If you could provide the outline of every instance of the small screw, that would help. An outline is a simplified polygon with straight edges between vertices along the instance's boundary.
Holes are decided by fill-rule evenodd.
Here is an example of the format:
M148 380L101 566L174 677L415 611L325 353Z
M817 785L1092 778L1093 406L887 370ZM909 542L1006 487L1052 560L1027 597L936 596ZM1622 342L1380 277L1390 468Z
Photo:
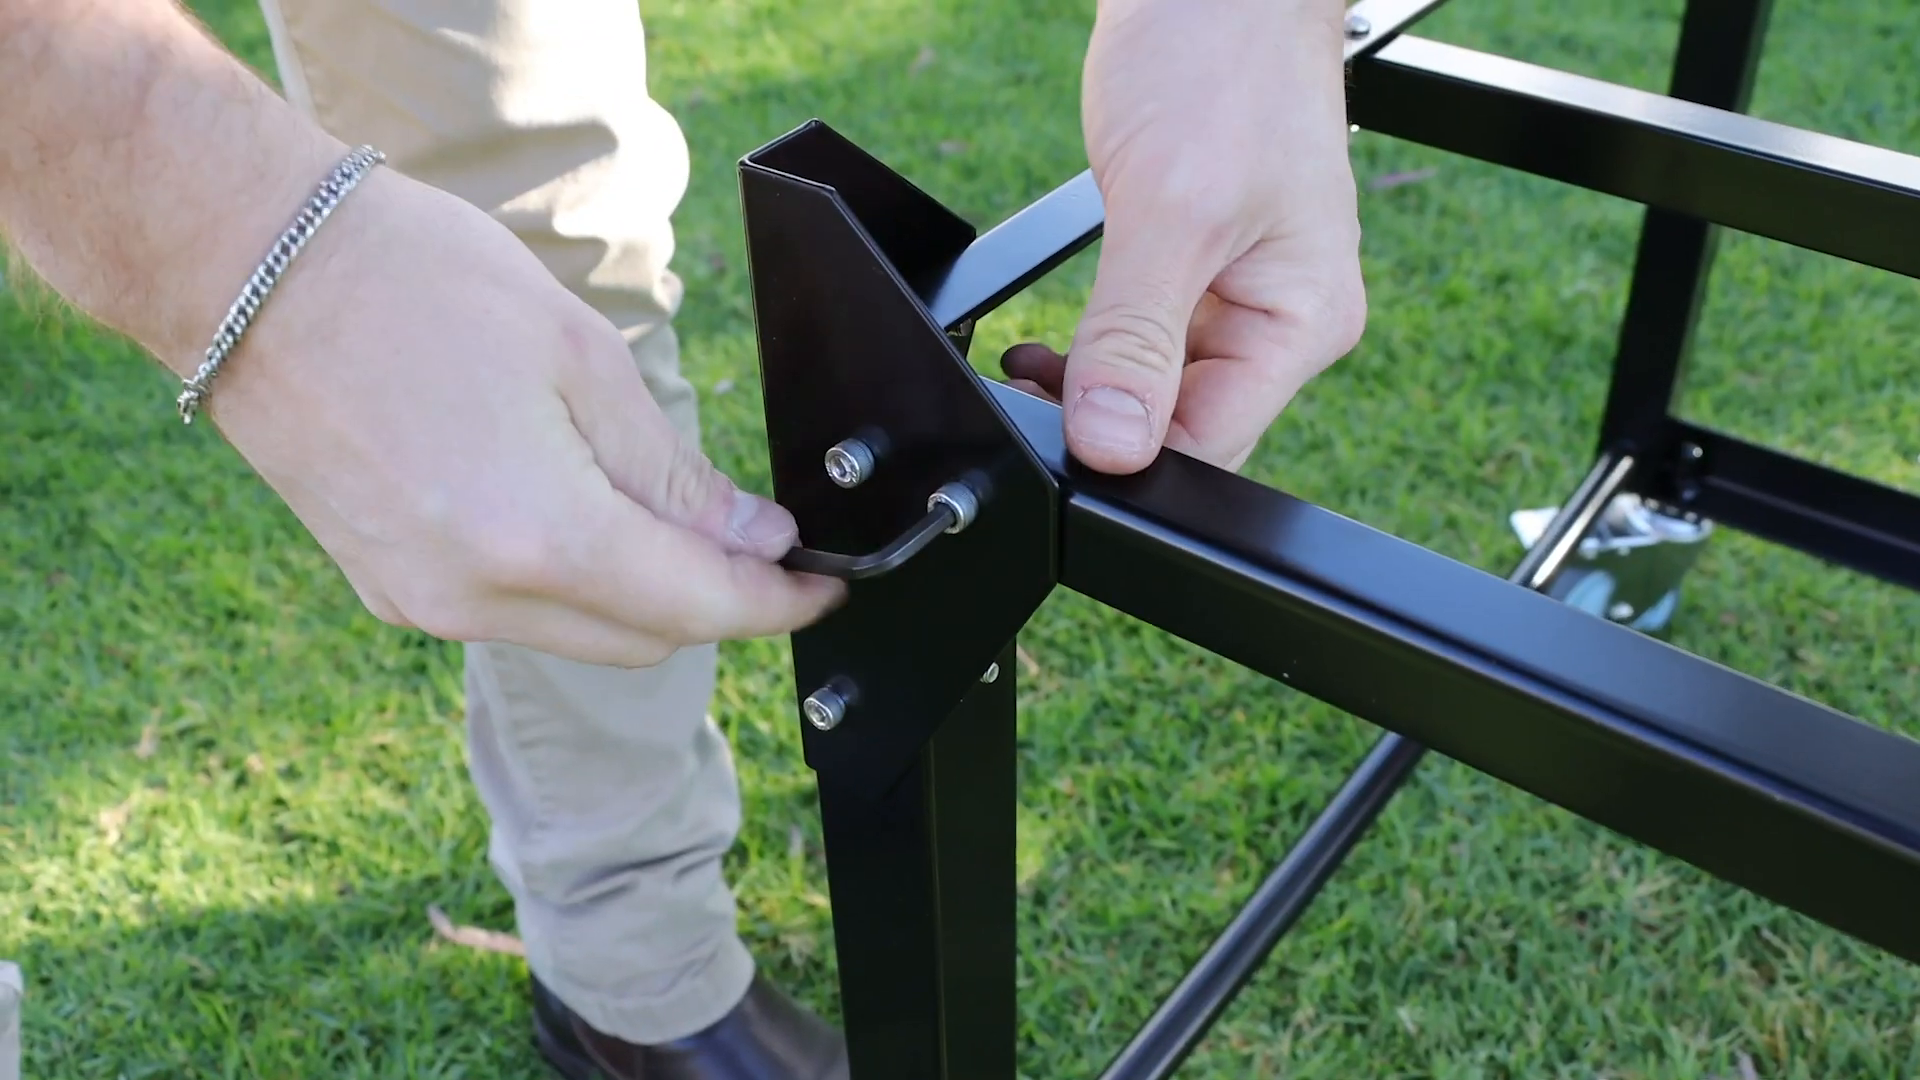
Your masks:
M994 682L998 679L1000 672L997 662L992 662L983 674L979 680L983 683L990 684Z
M854 488L871 476L874 465L874 453L867 443L857 438L850 438L841 441L828 450L824 457L825 470L832 481L841 488Z
M1621 600L1611 605L1607 612L1608 617L1615 621L1624 621L1632 617L1635 613L1633 606Z
M847 705L846 700L838 691L828 687L822 687L808 696L802 703L802 712L808 722L819 731L832 731L844 718Z
M1690 441L1682 444L1679 450L1680 460L1675 469L1677 475L1676 492L1679 501L1683 506L1697 501L1701 493L1701 484L1698 478L1698 469L1705 456L1705 450L1697 443Z
M970 525L977 515L979 506L978 498L967 484L955 481L944 485L929 497L926 508L931 511L935 506L944 505L952 512L956 521L944 531L950 534L960 532Z
M1372 31L1371 22L1363 15L1356 12L1347 16L1344 27L1346 38L1356 40L1367 37Z

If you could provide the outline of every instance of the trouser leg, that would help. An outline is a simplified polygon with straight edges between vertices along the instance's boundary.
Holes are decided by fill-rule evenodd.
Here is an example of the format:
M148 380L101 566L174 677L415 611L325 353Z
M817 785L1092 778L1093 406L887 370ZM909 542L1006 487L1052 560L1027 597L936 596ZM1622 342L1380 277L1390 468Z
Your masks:
M17 965L0 960L0 1080L21 1080L20 1007L23 990L23 980Z
M633 0L263 0L285 93L340 139L377 145L402 172L474 203L511 228L559 279L620 328L655 399L685 435L698 439L694 395L679 370L672 322L681 286L668 267L674 243L669 218L685 189L688 156L680 128L647 93L642 25ZM739 800L727 744L707 716L715 650L688 649L647 670L595 669L508 645L475 645L466 652L471 773L492 821L490 861L513 896L532 971L591 1026L632 1042L657 1042L691 1033L719 1018L741 997L753 975L720 864L739 827Z

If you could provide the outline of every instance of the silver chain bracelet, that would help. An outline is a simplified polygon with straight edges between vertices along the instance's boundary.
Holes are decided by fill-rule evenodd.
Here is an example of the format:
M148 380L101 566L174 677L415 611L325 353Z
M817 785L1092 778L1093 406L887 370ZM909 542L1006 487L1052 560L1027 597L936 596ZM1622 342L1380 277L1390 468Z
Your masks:
M176 404L183 423L190 425L201 404L210 397L212 384L227 356L231 353L290 264L337 206L374 167L385 161L385 154L364 144L345 157L318 187L255 270L222 321L194 376L185 380Z

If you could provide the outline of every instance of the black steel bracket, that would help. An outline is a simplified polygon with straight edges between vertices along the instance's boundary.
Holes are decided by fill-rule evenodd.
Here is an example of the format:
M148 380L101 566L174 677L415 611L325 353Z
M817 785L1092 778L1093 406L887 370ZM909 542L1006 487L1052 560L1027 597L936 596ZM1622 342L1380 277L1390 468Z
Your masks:
M807 762L816 770L858 758L868 783L884 786L896 779L1058 581L1058 486L965 360L974 321L1100 236L1105 209L1089 171L1052 192L1033 220L1013 219L977 244L973 226L819 120L815 119L743 157L740 178L775 498L795 513L804 546L786 560L790 568L847 578L858 595L842 611L792 637L797 694L829 693L837 709L801 710L817 723L803 734ZM1365 0L1352 9L1343 53L1348 63L1378 51L1444 0ZM950 483L967 485L981 500L977 522L956 533L937 525L929 497ZM849 489L828 476L824 457L848 438L875 451L871 476ZM929 647L942 650L942 664L907 664ZM858 738L822 738L843 723L863 732ZM995 273L1010 262L1028 267L1014 280Z
M1920 961L1920 932L1909 911L1920 881L1920 744L1539 595L1615 492L1649 493L1902 583L1915 579L1920 500L1671 419L1658 446L1611 442L1507 582L1175 452L1128 478L1091 474L1066 456L1058 407L978 376L963 357L973 322L1100 235L1100 195L1084 172L982 236L873 158L815 121L743 160L742 181L776 497L795 511L807 546L789 562L851 579L852 602L792 640L809 763L818 776L849 1057L855 1078L1014 1076L1016 1069L1014 637L1056 583L1267 675L1391 732L1106 1073L1107 1080L1165 1080L1413 769L1425 746L1911 961ZM1387 118L1422 115L1426 100L1391 81L1439 78L1458 90L1481 64L1512 76L1509 62L1489 62L1401 36L1380 47L1356 97ZM1667 129L1629 102L1615 102L1615 123L1652 124L1655 148L1677 133L1753 134L1752 121L1679 111ZM1540 76L1497 93L1539 92ZM1606 97L1582 81L1564 96Z
M926 302L976 236L973 227L823 123L813 120L742 159L740 170L774 496L793 513L808 551L801 568L850 566L850 603L791 639L798 696L830 688L844 715L819 715L804 733L806 760L817 771L832 770L879 791L896 781L1049 593L1057 574L1057 484L1013 428L961 353L966 329L951 335ZM931 531L930 497L956 482L967 486L979 503L974 520L959 532ZM847 488L828 477L827 452L851 437L874 450L869 476Z
M964 359L974 322L1101 235L1105 209L1085 171L983 235L821 123L809 123L743 160L742 183L776 496L798 516L804 542L788 565L850 579L851 603L792 641L809 763L817 773L850 1069L856 1080L970 1080L1018 1075L1015 635L1056 583L1387 729L1334 799L1106 1070L1102 1080L1167 1080L1415 768L1426 747L1910 961L1919 962L1920 744L1544 596L1615 497L1625 492L1909 586L1920 587L1920 498L1682 421L1670 412L1711 257L1712 222L1920 277L1920 159L1742 116L1771 0L1689 0L1670 95L1654 95L1405 35L1439 0L1360 0L1346 16L1350 116L1363 127L1643 202L1649 209L1596 460L1505 582L1257 483L1171 452L1133 477L1095 475L1067 457L1058 407L978 376Z

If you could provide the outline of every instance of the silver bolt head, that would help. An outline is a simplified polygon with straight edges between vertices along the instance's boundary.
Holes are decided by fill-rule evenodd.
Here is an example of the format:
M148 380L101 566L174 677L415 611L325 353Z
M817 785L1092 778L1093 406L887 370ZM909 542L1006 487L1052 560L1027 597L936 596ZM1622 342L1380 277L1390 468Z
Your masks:
M978 499L972 489L963 483L956 481L944 485L928 498L927 510L943 505L951 511L956 521L944 531L950 534L960 532L970 525L977 516L979 506Z
M828 450L824 457L825 470L832 481L841 488L854 488L871 476L874 466L874 456L871 448L862 439L850 438L840 442Z
M997 662L992 662L983 674L979 680L983 683L990 684L998 680L1000 672Z
M813 727L821 731L830 731L843 720L846 712L846 701L841 694L830 688L822 687L811 694L802 702L802 711L805 718Z
M1623 601L1619 601L1612 604L1608 609L1607 614L1609 618L1615 621L1624 621L1632 617L1635 613L1634 607L1630 604Z
M1368 36L1372 30L1371 22L1363 15L1354 13L1347 16L1344 26L1346 37L1357 40Z

